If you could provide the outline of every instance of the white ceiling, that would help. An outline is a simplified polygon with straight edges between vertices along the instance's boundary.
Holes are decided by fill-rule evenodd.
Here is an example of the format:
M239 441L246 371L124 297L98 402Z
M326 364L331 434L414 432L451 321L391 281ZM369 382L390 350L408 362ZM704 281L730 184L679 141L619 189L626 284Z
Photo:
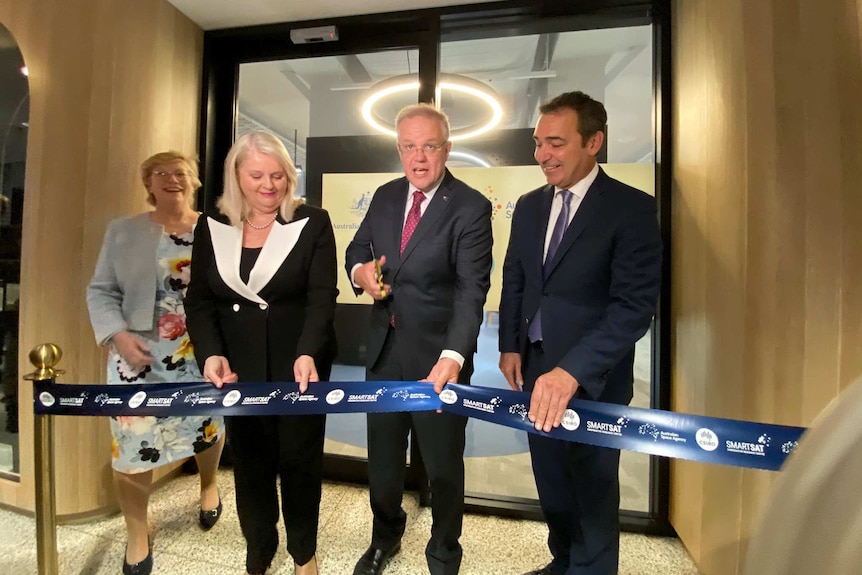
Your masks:
M406 9L418 9L484 3L496 0L410 0L406 2L402 0L197 0L167 0L175 7L205 30L220 29L272 23L294 22L327 18L402 11Z

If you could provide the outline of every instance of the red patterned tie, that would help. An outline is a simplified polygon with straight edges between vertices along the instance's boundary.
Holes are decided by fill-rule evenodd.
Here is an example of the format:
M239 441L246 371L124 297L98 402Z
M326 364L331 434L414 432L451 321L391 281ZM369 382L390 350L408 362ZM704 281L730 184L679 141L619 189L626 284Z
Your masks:
M426 198L425 194L418 190L413 193L413 203L407 215L402 232L400 248L400 253L403 254L405 248L416 228L421 218L421 204Z
M416 228L421 218L421 204L426 198L425 194L418 190L413 192L413 203L407 215L402 232L400 248L400 253L403 254L405 248ZM395 319L393 314L389 322L392 327L395 327Z

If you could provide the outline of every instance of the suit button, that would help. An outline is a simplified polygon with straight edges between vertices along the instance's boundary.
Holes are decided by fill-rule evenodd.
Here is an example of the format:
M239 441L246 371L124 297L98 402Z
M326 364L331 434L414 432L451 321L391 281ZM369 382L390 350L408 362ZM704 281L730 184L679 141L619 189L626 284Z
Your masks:
M542 294L544 297L548 297L549 295L547 291L543 291Z
M232 309L234 310L232 311L238 312L240 309L240 305L238 304L233 304Z
M264 303L263 303L259 305L259 306L261 310L266 310L268 307L268 305Z

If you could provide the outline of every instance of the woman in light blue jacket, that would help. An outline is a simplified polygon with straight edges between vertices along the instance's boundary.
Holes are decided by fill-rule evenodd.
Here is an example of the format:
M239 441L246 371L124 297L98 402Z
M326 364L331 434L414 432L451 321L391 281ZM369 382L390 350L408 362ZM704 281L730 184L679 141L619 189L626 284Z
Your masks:
M194 161L177 152L163 152L149 158L141 165L141 177L147 192L147 201L155 208L140 215L115 220L108 226L94 276L88 288L87 299L91 322L98 344L109 347L107 374L108 384L202 381L186 328L183 300L189 280L193 230L199 215L192 207L194 191L201 186ZM204 529L210 529L220 517L222 506L216 483L217 469L224 442L223 417L137 417L123 416L110 418L113 439L112 462L119 503L126 521L128 541L123 566L124 575L149 575L153 564L148 535L147 509L154 468L192 456L197 460L201 481L199 522Z

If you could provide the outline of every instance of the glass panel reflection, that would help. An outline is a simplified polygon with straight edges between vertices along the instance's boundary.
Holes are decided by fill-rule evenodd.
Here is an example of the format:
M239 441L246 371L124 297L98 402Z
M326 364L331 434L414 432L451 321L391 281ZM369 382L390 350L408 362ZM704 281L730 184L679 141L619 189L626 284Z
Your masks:
M19 405L18 396L19 379L18 368L18 313L24 184L29 111L29 93L27 71L20 51L14 39L5 27L0 25L0 133L0 474L9 475L16 479L20 470L18 424Z

